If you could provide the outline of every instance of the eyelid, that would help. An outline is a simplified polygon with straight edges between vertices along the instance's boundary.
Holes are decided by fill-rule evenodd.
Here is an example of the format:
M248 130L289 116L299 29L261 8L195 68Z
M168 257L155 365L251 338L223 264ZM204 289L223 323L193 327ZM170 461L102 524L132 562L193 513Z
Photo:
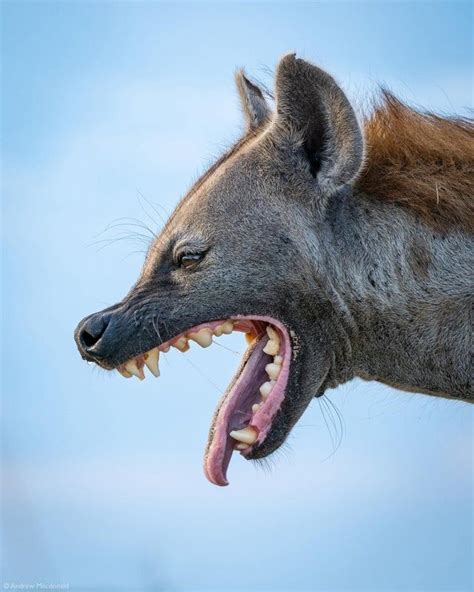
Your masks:
M207 252L208 248L205 242L196 238L194 240L190 237L187 237L187 239L183 239L175 243L173 250L173 258L177 259L180 256L184 254L203 253Z
M206 255L209 249L203 245L195 245L184 244L174 249L173 259L176 265L179 265L181 258L185 256L194 255L199 255L202 259Z

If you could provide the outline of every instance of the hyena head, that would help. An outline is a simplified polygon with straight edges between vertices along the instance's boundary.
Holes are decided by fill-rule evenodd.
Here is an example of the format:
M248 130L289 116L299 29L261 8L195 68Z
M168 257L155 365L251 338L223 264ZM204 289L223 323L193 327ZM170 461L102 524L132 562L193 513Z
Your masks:
M249 345L236 375L217 408L212 423L205 458L205 473L214 484L227 485L226 472L233 451L238 449L246 459L261 459L276 450L283 442L313 397L349 377L348 338L344 306L332 293L323 246L326 226L334 205L350 188L363 159L363 140L354 112L342 90L326 72L290 54L281 59L276 74L276 112L271 111L261 90L239 72L236 80L248 127L244 138L202 177L180 203L149 250L140 277L127 296L116 305L82 319L74 335L82 357L108 370L117 369L126 376L136 375L142 378L145 364L156 375L158 354L173 346L186 351L189 339L207 347L214 336L235 330L246 332Z

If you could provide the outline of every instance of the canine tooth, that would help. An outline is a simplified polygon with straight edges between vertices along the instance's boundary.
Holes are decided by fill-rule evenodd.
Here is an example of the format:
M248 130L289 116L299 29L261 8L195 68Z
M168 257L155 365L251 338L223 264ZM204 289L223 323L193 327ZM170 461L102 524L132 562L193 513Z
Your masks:
M156 377L160 377L159 364L159 352L158 348L155 348L144 354L145 363L148 368L152 374Z
M256 413L260 408L260 405L257 403L256 403L252 405L252 413Z
M127 371L141 380L144 380L145 376L144 373L143 368L138 368L137 363L135 359L128 361L125 365L125 370Z
M266 365L265 369L268 375L271 380L275 380L277 379L281 369L280 365L273 363L271 363Z
M125 369L123 368L117 368L117 370L123 377L127 378L131 378L132 374Z
M186 337L183 336L179 338L171 345L176 348L182 352L186 352L189 348L189 346L188 341Z
M253 444L257 439L257 433L255 429L249 426L240 430L235 430L231 431L229 435L234 439L241 442L248 444Z
M221 325L222 331L224 334L228 334L232 333L233 329L233 321L229 320L227 321L226 321Z
M209 328L202 328L199 332L195 333L189 333L188 337L198 343L202 347L206 347L211 346L213 333Z
M270 339L267 343L263 349L263 352L271 356L275 356L278 353L279 349L279 343Z
M283 357L279 355L276 355L274 358L274 359L273 363L279 366L281 366L283 362Z
M272 390L275 383L274 381L270 381L266 382L261 385L259 390L261 395L264 400L268 397Z

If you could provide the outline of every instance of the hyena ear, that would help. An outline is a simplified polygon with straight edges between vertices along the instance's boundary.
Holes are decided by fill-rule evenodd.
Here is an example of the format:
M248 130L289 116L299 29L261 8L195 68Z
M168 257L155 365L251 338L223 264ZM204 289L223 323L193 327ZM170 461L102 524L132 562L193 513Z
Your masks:
M274 131L279 135L283 134L286 143L290 137L302 146L302 152L307 169L316 180L322 191L331 192L350 182L356 177L363 162L364 143L362 133L353 109L346 96L331 76L319 68L291 54L282 58L277 68L276 87L277 114Z
M247 78L243 69L239 69L235 75L235 79L248 129L252 130L256 129L270 118L271 112L263 93L261 89Z

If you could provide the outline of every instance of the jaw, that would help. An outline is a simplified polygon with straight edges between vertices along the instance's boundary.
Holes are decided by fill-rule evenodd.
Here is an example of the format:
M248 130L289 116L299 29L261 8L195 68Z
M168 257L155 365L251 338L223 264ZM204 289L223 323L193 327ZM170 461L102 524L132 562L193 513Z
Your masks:
M262 457L267 437L271 434L273 423L284 402L289 378L292 349L289 331L281 321L265 316L236 316L224 320L212 321L195 326L152 349L116 367L125 378L135 376L141 380L145 378L145 366L154 376L159 376L159 356L174 347L184 352L188 350L190 341L205 347L211 345L213 337L239 330L245 333L249 344L238 369L225 394L218 405L212 421L204 461L204 472L209 481L219 486L228 485L226 474L233 452L239 452L246 458Z
M249 322L253 324L257 331L232 382L218 405L211 425L204 463L204 470L207 477L214 484L223 486L228 484L226 473L233 451L239 451L247 458L252 458L255 451L263 445L272 428L272 424L284 401L289 377L292 347L288 331L281 322L269 317L237 317L236 328Z

